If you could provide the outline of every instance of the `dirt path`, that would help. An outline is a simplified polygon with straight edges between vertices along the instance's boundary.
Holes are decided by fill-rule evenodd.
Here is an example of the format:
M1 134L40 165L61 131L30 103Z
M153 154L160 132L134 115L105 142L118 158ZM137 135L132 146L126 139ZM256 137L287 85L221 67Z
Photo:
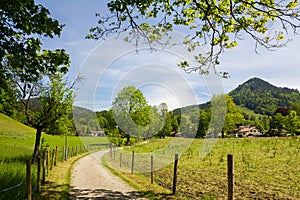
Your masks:
M100 152L93 153L83 158L76 162L74 166L72 171L71 182L71 200L82 199L86 200L91 199L123 199L136 199L143 200L146 198L142 198L141 195L120 178L114 175L105 168L103 166L101 162L101 157L107 152L104 151Z

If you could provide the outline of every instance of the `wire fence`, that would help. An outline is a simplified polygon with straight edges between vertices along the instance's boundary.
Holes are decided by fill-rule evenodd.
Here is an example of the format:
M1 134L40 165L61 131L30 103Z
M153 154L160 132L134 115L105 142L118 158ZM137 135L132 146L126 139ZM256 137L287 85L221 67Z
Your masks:
M65 162L72 157L77 156L88 151L97 151L107 149L109 146L108 142L104 144L90 144L83 146L64 147L60 148L57 146L52 149L46 149L40 152L39 158L37 163L30 165L28 173L28 163L32 163L27 161L27 166L23 165L25 170L17 173L17 176L12 176L6 175L7 179L11 179L6 183L1 183L2 185L0 192L0 199L25 199L30 200L36 194L40 192L40 188L41 184L45 184L47 177L51 175L51 171L59 164L57 163ZM5 184L8 184L21 179L17 184L7 185L5 188ZM24 172L27 171L27 174Z
M19 184L6 188L1 190L0 193L7 192L13 189L20 187L24 182L25 181L21 181Z
M239 159L235 164L231 172L229 169L229 162L225 155L220 156L216 159L206 158L205 163L204 160L198 159L198 163L194 165L195 159L191 159L190 155L184 154L179 161L178 169L176 174L177 178L177 193L191 199L200 197L204 198L229 199L233 198L238 199L242 199L246 198L251 199L255 198L274 199L300 199L300 166L293 169L280 167L281 171L272 170L272 168L252 162L250 161L255 159L249 156L246 158L242 155L238 155ZM161 154L157 157L153 154L136 154L132 151L120 149L117 147L112 147L108 156L109 163L113 168L126 173L141 173L150 180L152 184L153 179L153 175L152 171L154 171L154 183L172 191L173 187L174 174L173 167L175 154ZM232 186L230 186L230 177L235 178L232 181ZM284 162L277 164L289 166ZM164 162L173 158L173 162ZM294 166L297 166L298 160L295 160Z

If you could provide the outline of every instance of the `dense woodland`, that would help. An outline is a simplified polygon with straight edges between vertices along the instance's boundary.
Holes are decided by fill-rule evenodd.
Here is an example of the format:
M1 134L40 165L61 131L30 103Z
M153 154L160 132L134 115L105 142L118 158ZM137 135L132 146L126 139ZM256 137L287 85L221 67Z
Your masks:
M256 113L271 116L273 115L277 108L282 107L291 109L296 110L299 115L300 107L300 94L298 90L286 88L277 87L261 79L257 78L252 78L235 89L228 94L233 97L234 101L237 105L243 106L249 109L254 111Z

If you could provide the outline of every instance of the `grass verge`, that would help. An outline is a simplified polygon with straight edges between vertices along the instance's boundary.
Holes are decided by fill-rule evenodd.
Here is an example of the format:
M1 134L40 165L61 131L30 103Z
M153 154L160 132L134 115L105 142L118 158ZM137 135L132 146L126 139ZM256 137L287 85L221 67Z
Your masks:
M89 152L70 158L67 161L59 163L58 166L53 169L50 173L46 179L47 180L45 184L41 186L41 193L36 196L35 199L41 200L46 199L62 199L60 200L68 199L70 198L70 194L69 187L70 189L71 172L72 168L76 161L77 161L81 158L89 154Z

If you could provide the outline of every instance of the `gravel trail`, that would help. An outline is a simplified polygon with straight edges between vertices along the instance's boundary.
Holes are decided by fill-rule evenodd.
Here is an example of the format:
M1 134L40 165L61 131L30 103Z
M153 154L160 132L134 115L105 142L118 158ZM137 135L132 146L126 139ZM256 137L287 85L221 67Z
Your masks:
M125 199L132 199L145 200L138 191L131 187L125 182L121 179L113 174L105 168L103 166L101 162L101 157L108 151L103 151L99 152L96 152L82 158L76 162L72 170L71 175L71 200L82 199L86 200L93 199L109 199L117 199L121 200Z

